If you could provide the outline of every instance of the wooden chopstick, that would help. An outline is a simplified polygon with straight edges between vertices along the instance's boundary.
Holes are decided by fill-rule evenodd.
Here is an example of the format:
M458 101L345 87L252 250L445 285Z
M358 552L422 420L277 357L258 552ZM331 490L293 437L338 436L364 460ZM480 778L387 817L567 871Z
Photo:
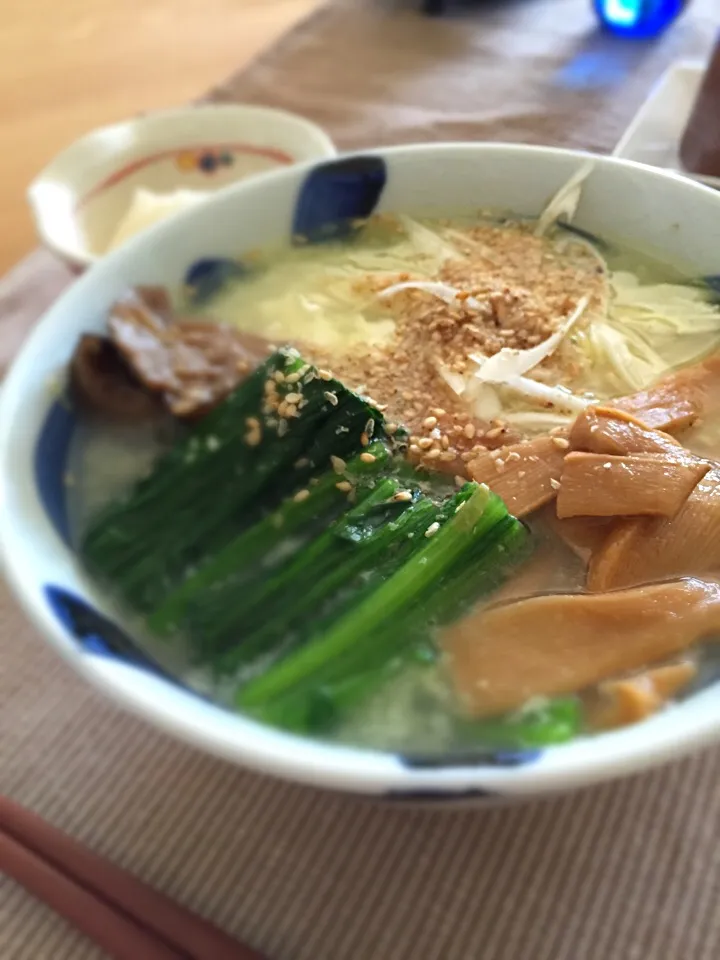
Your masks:
M0 796L0 869L52 907L101 946L116 960L264 960L263 956L247 945L239 943L213 925L145 884L137 878L94 853L38 816L8 798Z
M115 908L109 906L4 832L0 830L0 870L48 905L104 950L115 960L187 960L189 954L182 954L163 943L155 934L149 933L125 917Z

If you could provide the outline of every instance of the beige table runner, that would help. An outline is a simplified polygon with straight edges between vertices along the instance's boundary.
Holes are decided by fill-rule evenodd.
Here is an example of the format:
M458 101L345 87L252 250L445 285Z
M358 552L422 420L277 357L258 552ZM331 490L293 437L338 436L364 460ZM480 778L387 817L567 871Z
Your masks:
M454 813L393 808L267 780L196 753L112 707L72 674L25 623L6 591L0 587L0 788L155 885L267 951L274 960L716 960L720 953L720 747L650 775L532 806ZM444 21L417 17L414 3L343 0L317 14L246 71L212 93L215 98L248 100L297 110L324 124L343 147L428 139L496 139L556 143L609 151L659 74L674 58L706 54L720 21L717 0L695 0L687 16L654 45L619 41L595 32L589 0L478 0ZM0 960L99 960L100 954L12 884L0 879ZM36 253L0 284L0 365L12 355L24 332L68 281L67 272L45 253Z

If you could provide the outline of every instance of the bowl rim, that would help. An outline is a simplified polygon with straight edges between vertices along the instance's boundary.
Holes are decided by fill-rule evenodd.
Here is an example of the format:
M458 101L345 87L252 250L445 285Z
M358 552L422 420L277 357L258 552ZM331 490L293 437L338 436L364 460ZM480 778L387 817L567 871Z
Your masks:
M319 125L300 114L279 108L253 104L200 102L194 104L150 110L116 122L95 127L79 136L54 155L35 176L26 188L26 200L30 208L37 236L45 246L58 256L75 267L85 268L99 261L103 255L94 254L79 244L75 246L60 241L46 216L43 195L48 182L65 181L79 189L80 178L88 192L105 178L106 174L75 178L68 174L89 148L109 138L120 139L123 134L131 131L142 132L185 117L189 122L197 120L200 111L203 115L225 121L272 119L286 125L287 130L293 129L298 141L313 149L315 157L301 162L312 162L337 155L337 148L329 134ZM117 169L121 168L126 152L121 149L116 152Z
M18 428L11 415L27 391L27 372L21 372L21 360L41 343L44 331L54 323L55 315L74 302L82 303L85 287L112 277L130 250L149 249L192 223L195 211L191 208L155 225L98 263L57 300L38 322L12 364L0 396L0 557L10 587L38 631L88 680L126 708L177 737L214 754L257 771L308 784L360 794L429 792L447 800L466 791L486 791L505 796L537 796L606 781L660 765L705 747L720 738L720 708L693 717L678 728L651 730L652 720L643 723L648 737L632 738L623 730L602 734L596 739L609 749L590 749L570 763L558 760L571 745L548 748L557 762L540 762L512 768L480 764L446 766L432 769L404 766L393 753L322 743L280 731L258 738L252 733L271 729L239 716L234 718L237 734L229 739L185 721L180 708L168 710L138 696L119 681L118 670L70 645L63 629L39 600L36 583L11 562L13 518L3 489L9 484L8 449ZM342 156L379 156L387 159L424 154L442 158L454 153L523 154L531 161L536 156L595 161L600 166L641 171L644 176L657 182L681 182L683 190L704 195L711 203L720 204L720 196L710 188L684 175L616 157L563 148L505 143L448 142L372 148L350 152ZM318 165L317 159L301 164L268 172L220 189L207 203L242 202L243 195L252 193L261 182L270 185L285 178L298 179ZM39 550L47 536L40 531Z

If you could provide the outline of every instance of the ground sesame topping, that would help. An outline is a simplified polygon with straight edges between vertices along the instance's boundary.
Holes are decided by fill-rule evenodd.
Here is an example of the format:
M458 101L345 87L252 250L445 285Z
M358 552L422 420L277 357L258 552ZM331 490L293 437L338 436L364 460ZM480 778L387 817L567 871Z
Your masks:
M467 463L486 451L519 443L527 434L513 424L479 416L473 408L471 390L457 390L452 375L463 388L476 367L469 354L491 357L504 348L522 350L544 341L563 324L583 296L589 297L588 320L606 300L609 289L607 276L597 274L597 256L585 246L570 239L561 246L547 237L535 237L531 224L485 222L453 229L452 242L460 254L445 261L431 278L460 292L450 305L424 289L406 288L382 299L382 313L392 317L396 328L389 338L367 350L352 347L339 350L313 348L308 352L319 368L316 376L329 381L334 375L381 410L387 408L386 432L391 436L401 422L411 434L410 455L416 465L440 466L455 474L459 462ZM559 349L531 372L539 381L569 386L584 373L584 353L568 338ZM353 289L371 305L380 292L397 283L429 277L403 271L395 275L366 273L353 283ZM364 434L369 441L374 427L366 427Z
M247 418L250 420L254 420L254 424L249 424L249 428L244 437L245 442L248 446L255 447L261 443L262 439L262 432L259 421L255 418Z

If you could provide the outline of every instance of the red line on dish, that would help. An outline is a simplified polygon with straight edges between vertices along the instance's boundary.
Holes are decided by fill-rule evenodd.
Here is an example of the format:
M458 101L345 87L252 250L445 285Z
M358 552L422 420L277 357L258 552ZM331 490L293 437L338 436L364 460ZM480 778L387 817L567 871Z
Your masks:
M233 144L196 145L183 147L179 147L143 157L114 172L94 187L76 204L76 209L80 209L98 194L115 185L137 171L162 160L171 158L183 153L201 153L205 151L227 151L237 154L246 154L265 157L281 164L288 165L295 162L293 157L286 153L277 149L257 147L250 144L241 143Z

